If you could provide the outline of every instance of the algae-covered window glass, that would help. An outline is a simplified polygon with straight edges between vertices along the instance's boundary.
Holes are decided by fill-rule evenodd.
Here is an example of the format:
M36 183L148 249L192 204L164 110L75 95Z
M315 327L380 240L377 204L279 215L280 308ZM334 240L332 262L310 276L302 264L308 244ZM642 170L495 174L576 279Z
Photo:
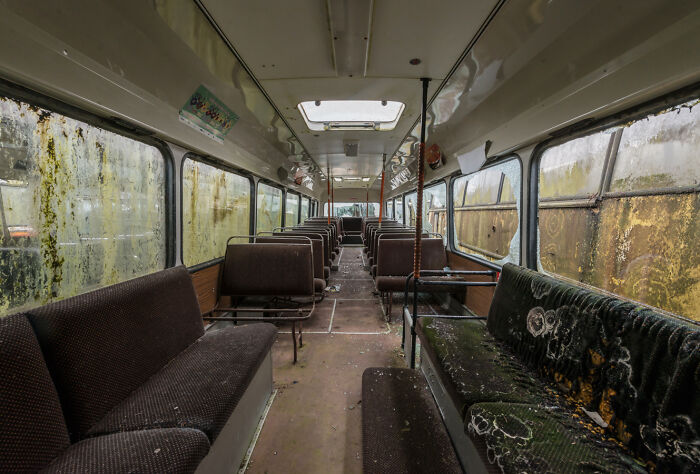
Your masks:
M286 199L285 216L285 226L290 226L298 224L298 220L300 203L300 198L297 194L287 193Z
M256 214L256 232L269 232L278 227L282 227L282 190L264 183L260 182L257 189Z
M392 218L394 217L393 206L393 202L392 200L388 200L387 202L386 200L386 217L388 218Z
M446 183L441 183L424 189L423 206L423 230L429 232L433 232L441 234L447 243L446 228Z
M398 222L402 222L403 224L403 197L398 197L394 199L394 210L395 218Z
M611 133L602 132L576 139L547 149L543 153L540 161L539 176L539 200L572 197L590 198L598 194L601 183L604 163L607 149L611 139Z
M182 251L183 263L187 266L192 266L225 256L227 238L235 235L249 235L251 195L249 179L213 166L187 157L183 163L182 180Z
M166 266L166 208L165 204L166 164L161 152L155 147L65 116L18 101L0 97L0 264L0 315L72 296L160 270Z
M405 224L414 228L416 224L417 206L417 194L418 193L415 192L405 195L404 199L405 215Z
M604 189L600 199L586 205L572 206L565 203L539 202L539 266L541 270L597 287L636 301L696 320L700 320L700 254L697 243L700 239L700 110L697 100L649 116L620 127L609 129L620 138L617 152L607 161L609 189ZM599 163L592 167L603 167L605 153L600 146L596 154L586 153L589 159Z
M310 207L310 199L302 196L301 201L301 222L303 222L309 217Z
M455 246L456 250L500 263L520 263L520 204L521 168L519 160L515 159L457 178L453 183L454 229Z

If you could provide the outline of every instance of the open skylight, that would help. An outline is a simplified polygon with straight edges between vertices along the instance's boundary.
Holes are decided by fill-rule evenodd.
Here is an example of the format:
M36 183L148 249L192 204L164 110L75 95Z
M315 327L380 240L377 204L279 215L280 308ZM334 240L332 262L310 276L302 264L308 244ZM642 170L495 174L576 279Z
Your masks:
M309 129L314 131L343 130L364 130L387 131L394 129L404 109L404 104L396 101L350 100L331 100L327 101L313 101L301 102L298 107Z

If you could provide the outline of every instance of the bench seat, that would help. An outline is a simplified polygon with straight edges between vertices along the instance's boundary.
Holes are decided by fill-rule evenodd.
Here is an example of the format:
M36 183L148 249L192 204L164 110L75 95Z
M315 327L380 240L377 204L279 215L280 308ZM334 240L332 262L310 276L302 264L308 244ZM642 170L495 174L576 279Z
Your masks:
M96 473L166 472L176 474L184 474L194 472L211 447L205 434L200 431L192 429L175 429L171 428L118 433L83 440L72 445L40 472L46 474Z
M540 405L495 402L491 403L479 403L470 407L465 428L481 455L491 464L499 467L502 472L540 472L577 473L585 472L620 473L647 472L645 467L626 453L611 439L602 437L603 430L590 421L574 415L565 409Z
M422 341L422 355L429 357L449 395L464 420L468 407L479 402L501 402L536 403L545 397L546 386L509 351L501 344L497 343L482 321L474 320L456 320L425 317L420 319L416 330Z
M183 351L109 412L89 430L88 436L153 428L170 428L174 427L195 428L204 432L211 442L215 440L271 348L276 334L276 329L272 324L263 323L231 327L208 332Z

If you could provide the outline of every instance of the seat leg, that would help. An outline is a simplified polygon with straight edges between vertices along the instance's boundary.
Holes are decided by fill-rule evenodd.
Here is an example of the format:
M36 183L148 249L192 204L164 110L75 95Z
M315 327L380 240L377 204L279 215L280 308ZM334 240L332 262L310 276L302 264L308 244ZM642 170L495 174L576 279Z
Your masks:
M296 364L297 360L297 343L295 331L296 327L296 322L292 321L292 329L291 334L292 332L293 346L293 364Z

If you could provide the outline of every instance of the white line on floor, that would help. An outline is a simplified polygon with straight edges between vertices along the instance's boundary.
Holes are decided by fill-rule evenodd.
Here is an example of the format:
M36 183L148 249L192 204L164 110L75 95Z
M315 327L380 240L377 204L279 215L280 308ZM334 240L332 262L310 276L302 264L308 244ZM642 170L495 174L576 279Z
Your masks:
M338 264L339 266L342 260L343 250L344 252L344 247L341 247L341 251L338 259Z
M364 252L362 252L361 254L362 260L362 264L364 268L366 266L364 258Z
M238 472L240 474L244 473L247 469L249 463L253 452L270 409L277 393L277 389L274 389L268 401L264 410L263 415L259 423L250 446L249 447L244 459L244 463L240 468Z
M333 320L337 302L337 300L334 300L333 308L332 310L331 317L328 330L328 333L330 333L332 329Z
M375 301L378 299L376 298L339 298L335 300L338 301Z

